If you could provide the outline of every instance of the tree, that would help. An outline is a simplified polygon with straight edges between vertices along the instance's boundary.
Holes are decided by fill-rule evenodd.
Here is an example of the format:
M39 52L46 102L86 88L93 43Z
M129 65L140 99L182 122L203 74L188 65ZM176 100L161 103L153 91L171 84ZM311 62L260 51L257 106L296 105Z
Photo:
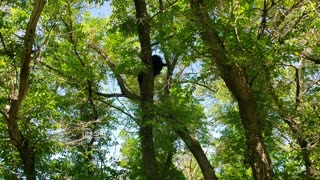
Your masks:
M19 85L11 84L11 90L9 93L9 98L7 101L9 103L5 112L1 112L5 118L7 123L7 126L10 138L11 141L18 150L24 165L24 172L28 179L36 179L35 156L33 146L28 138L23 134L19 128L18 121L19 111L22 103L26 96L29 86L30 64L32 56L33 45L36 33L37 24L39 20L42 11L46 2L45 0L38 0L34 2L34 7L32 12L23 38L24 42L22 47L21 53L19 73L19 77L16 79L11 81L17 81ZM10 54L15 54L6 49L6 45L2 38L2 45L7 54L10 58Z
M161 0L157 1L131 0L94 1L88 0L58 0L44 5L44 1L1 1L0 16L0 120L0 178L7 179L93 179L276 179L318 179L319 175L319 95L319 3L313 0L281 1L197 1ZM159 55L167 66L154 78L152 58L153 54ZM142 74L144 79L140 84L137 77Z
M249 83L246 79L247 76L245 71L238 65L232 62L227 56L223 43L219 37L216 29L213 24L210 24L210 18L204 4L199 1L191 1L191 7L195 15L196 20L201 23L200 25L203 29L200 33L203 40L206 44L212 59L219 69L220 74L226 85L238 101L240 116L241 116L242 124L245 130L247 147L250 155L250 163L255 179L273 179L273 175L271 163L269 156L265 148L259 124L258 116L257 103Z

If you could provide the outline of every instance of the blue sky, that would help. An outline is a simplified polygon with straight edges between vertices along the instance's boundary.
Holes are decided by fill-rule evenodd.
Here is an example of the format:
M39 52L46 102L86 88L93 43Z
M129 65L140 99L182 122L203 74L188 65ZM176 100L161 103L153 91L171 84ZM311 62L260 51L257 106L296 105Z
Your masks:
M110 1L107 1L109 2L105 2L102 6L96 6L96 7L91 9L90 11L93 16L106 17L110 15L111 15L112 11L112 9L110 5Z

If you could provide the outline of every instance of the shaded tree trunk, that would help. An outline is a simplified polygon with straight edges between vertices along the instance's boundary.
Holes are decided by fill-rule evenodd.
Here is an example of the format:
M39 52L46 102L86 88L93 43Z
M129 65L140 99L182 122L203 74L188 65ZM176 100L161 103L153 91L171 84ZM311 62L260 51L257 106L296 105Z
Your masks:
M28 180L36 180L35 159L35 155L33 151L33 147L30 146L29 141L22 133L18 125L18 117L20 106L26 95L28 90L30 69L29 67L31 60L32 47L35 37L36 27L42 11L46 2L45 0L36 0L34 6L32 13L29 20L24 38L24 47L21 61L19 85L18 93L14 92L15 91L10 92L10 108L6 115L7 125L11 141L15 146L18 150L24 166L24 173ZM16 86L12 89L17 88Z
M152 124L153 118L152 108L153 104L153 94L154 84L153 69L151 53L150 34L150 26L148 17L147 13L146 4L144 0L134 0L136 12L136 19L138 27L138 32L141 49L141 54L140 54L142 62L146 65L147 69L143 75L143 79L141 84L139 84L141 97L141 103L142 117L139 123L140 128L139 131L140 141L141 139L142 156L146 179L158 179L160 178L158 170L155 152L153 138L153 128Z
M254 178L259 180L274 179L270 160L264 145L258 121L258 111L255 97L247 81L245 72L237 65L232 63L226 54L223 43L222 43L214 26L210 22L210 18L207 11L204 6L202 0L191 0L191 7L196 21L200 23L201 28L199 28L202 39L206 45L213 61L218 67L221 76L228 88L235 97L238 103L242 123L245 130L246 143L250 156L250 163L253 173Z
M139 133L141 144L144 168L146 178L151 180L158 179L159 179L159 174L156 159L154 146L153 137L153 127L150 125L145 125L144 127L140 126Z
M12 126L11 130L9 129L10 138L13 143L18 150L23 163L24 174L25 174L27 179L30 180L34 180L36 179L35 162L35 156L32 147L30 147L28 140L23 136L18 127L19 126L14 127L14 125L8 124L8 128ZM10 117L9 120L10 122Z

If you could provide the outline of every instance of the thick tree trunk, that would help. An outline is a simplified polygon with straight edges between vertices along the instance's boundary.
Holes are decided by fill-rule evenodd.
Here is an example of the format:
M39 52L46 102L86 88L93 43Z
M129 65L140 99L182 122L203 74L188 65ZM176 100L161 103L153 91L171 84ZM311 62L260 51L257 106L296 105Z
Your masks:
M9 111L8 122L8 127L9 131L10 139L15 146L18 150L23 163L24 169L24 173L26 176L28 180L34 180L36 179L35 162L35 157L33 151L33 150L29 145L29 143L27 139L22 134L20 130L19 129L17 122L17 117L12 114L9 113L13 111Z
M153 137L153 133L152 126L150 125L146 125L140 127L139 133L141 141L142 150L143 156L143 161L146 178L152 180L159 179L159 176L155 153L154 146Z
M28 180L34 180L36 179L35 162L35 157L33 151L34 150L30 148L28 143L26 140L25 143L22 145L23 146L18 148L20 155L23 161L24 167L24 172Z
M15 92L10 92L11 101L10 108L6 116L7 121L7 125L11 141L19 151L21 159L23 160L24 172L28 180L36 180L35 161L35 156L32 149L34 148L30 147L28 139L23 135L19 129L18 122L18 117L20 106L27 93L29 84L29 79L30 69L29 67L31 59L32 47L34 40L36 29L36 27L42 11L46 2L45 0L35 0L34 8L30 17L29 21L24 38L24 48L21 61L20 73L19 86L19 90L17 95Z
M141 103L142 117L139 123L140 128L139 132L140 140L141 140L142 156L146 179L158 179L160 178L158 170L155 152L154 148L153 135L153 128L152 124L153 118L152 108L153 104L153 94L154 84L153 69L151 53L150 34L150 26L148 17L147 13L146 4L144 0L134 0L136 12L136 22L137 20L139 38L141 49L141 59L143 63L147 66L147 71L143 75L143 79L141 84L139 84L141 97Z
M231 62L228 58L224 49L223 43L222 43L214 26L210 23L210 19L207 10L204 8L202 0L191 0L191 7L194 13L195 20L201 24L200 33L202 38L206 45L214 63L217 65L222 78L225 82L228 88L235 97L238 102L242 123L245 130L246 142L250 157L250 162L254 178L260 180L274 179L273 170L272 172L271 162L265 149L258 121L258 116L256 100L252 91L246 80L246 75L241 68Z
M218 179L216 175L215 174L214 170L206 156L199 142L193 137L190 134L186 128L182 129L183 128L174 128L175 131L179 136L185 143L186 144L198 163L198 164L200 167L203 175L206 180L216 180ZM180 124L179 127L181 127Z
M271 163L267 153L264 147L263 140L258 122L257 111L257 104L251 92L250 94L251 98L248 99L248 101L243 101L238 99L238 104L240 109L240 113L243 125L245 130L245 134L247 146L250 156L250 162L253 172L255 179L272 179L273 177Z

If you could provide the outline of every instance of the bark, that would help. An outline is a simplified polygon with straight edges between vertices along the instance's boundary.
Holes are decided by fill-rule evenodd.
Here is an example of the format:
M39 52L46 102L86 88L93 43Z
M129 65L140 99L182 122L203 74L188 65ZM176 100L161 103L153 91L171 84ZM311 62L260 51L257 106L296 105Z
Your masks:
M188 147L188 148L191 152L195 158L201 169L204 179L209 180L216 180L218 179L216 175L215 174L214 170L206 156L200 144L191 134L186 128L173 128L175 131L179 136L185 143Z
M153 128L152 124L153 118L152 108L153 104L153 96L154 82L152 62L151 52L150 35L150 28L149 19L147 13L146 4L144 0L134 0L136 12L136 19L138 27L138 32L141 49L141 54L140 54L142 62L147 66L147 70L144 74L143 80L141 84L139 84L141 97L141 104L142 116L141 120L139 124L140 128L139 131L140 141L141 139L142 156L146 179L158 179L160 178L158 169L157 164L154 146L153 137Z
M30 146L29 141L22 133L18 125L18 120L19 108L27 93L29 84L29 79L30 69L29 67L31 59L32 47L34 40L36 29L36 27L42 11L46 2L45 0L36 0L35 3L34 8L30 17L29 22L27 26L26 33L24 37L24 50L22 55L20 73L19 87L18 94L15 94L15 92L11 92L11 101L10 108L6 116L7 120L7 125L10 137L10 139L15 146L18 150L24 166L24 172L28 180L36 179L35 162L35 156L33 151L33 147Z
M154 180L159 179L159 174L156 160L154 147L153 138L153 129L151 125L140 126L139 132L142 150L143 162L146 179Z
M210 18L203 5L203 1L199 0L191 0L191 7L196 21L200 23L201 29L200 34L202 39L207 46L209 52L212 58L213 63L217 65L221 76L229 90L230 90L235 97L238 103L242 123L245 130L246 143L250 156L250 163L253 173L254 178L259 180L274 179L270 160L264 145L258 121L258 113L256 100L252 91L247 81L245 72L238 66L232 63L228 58L223 45L214 26L210 22Z

